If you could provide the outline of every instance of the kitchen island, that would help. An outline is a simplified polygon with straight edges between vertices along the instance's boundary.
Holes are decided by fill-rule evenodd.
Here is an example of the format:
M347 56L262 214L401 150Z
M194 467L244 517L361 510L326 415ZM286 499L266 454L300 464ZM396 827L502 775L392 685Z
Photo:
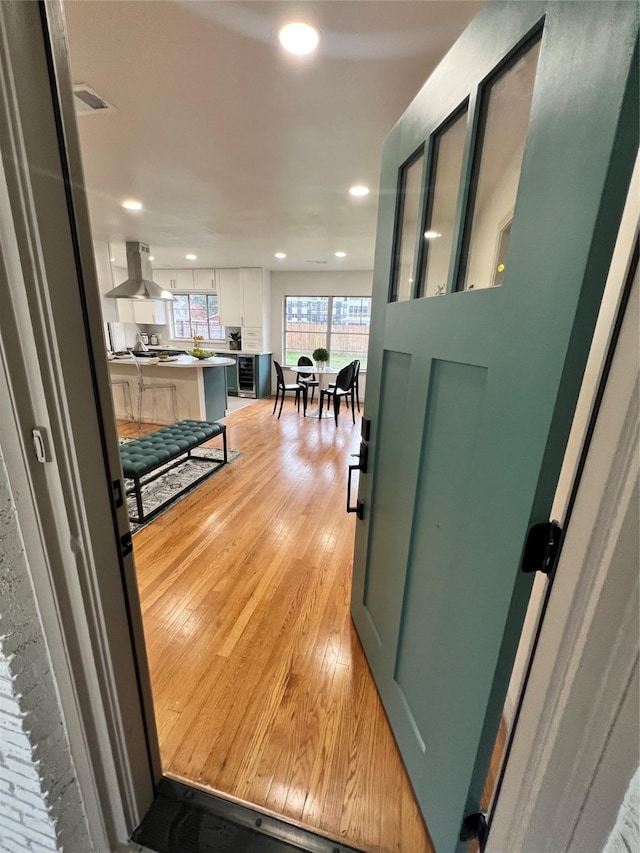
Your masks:
M221 357L200 360L186 355L155 363L148 363L148 359L138 359L145 383L150 386L172 384L177 388L177 420L189 419L215 421L225 417L227 404L226 368L235 363L232 359ZM126 385L121 382L128 382L134 419L138 411L138 379L137 366L129 356L109 360L109 366L115 412L118 419L129 419L132 413L127 411ZM149 388L144 392L143 422L169 424L175 422L171 391L159 388L157 392Z

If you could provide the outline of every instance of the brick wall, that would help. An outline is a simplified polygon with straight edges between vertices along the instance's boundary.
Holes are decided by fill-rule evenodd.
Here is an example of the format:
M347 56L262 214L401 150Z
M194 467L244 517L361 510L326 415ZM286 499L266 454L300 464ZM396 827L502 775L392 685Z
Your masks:
M5 463L0 449L0 850L4 853L42 853L61 850L65 853L88 853L92 851L48 652L46 646Z

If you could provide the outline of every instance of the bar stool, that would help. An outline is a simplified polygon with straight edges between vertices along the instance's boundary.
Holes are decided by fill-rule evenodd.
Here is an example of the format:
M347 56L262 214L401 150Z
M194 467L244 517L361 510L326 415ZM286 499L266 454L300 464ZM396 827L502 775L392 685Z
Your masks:
M122 379L111 379L111 386L122 386L123 398L125 408L125 412L130 422L135 420L133 412L129 381Z
M129 352L136 367L138 380L138 431L140 432L142 424L143 404L144 394L148 391L170 390L171 394L174 422L178 421L177 391L175 384L169 383L145 383L140 361L130 349Z

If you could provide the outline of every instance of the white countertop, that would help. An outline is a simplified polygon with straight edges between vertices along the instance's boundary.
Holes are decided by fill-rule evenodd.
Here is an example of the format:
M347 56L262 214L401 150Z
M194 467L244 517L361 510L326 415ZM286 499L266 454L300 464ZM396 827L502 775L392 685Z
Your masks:
M202 348L212 350L220 354L228 352L233 355L244 355L248 356L267 355L272 355L271 351L262 351L228 350L230 349L216 347L215 342L209 343L202 343ZM192 344L188 345L175 343L176 342L164 345L157 345L149 346L149 351L159 351L177 349L189 350L193 348Z
M142 358L138 360L140 366L147 369L164 368L221 367L235 365L235 360L228 358L218 356L207 359L197 359L191 356L184 355L175 357L175 360L158 361L157 363L149 363L149 358ZM132 357L127 356L125 357L116 357L109 360L109 364L115 366L126 366L135 367Z
M228 351L234 355L255 356L271 354L271 351L265 351L257 352L253 351L235 350L230 350Z

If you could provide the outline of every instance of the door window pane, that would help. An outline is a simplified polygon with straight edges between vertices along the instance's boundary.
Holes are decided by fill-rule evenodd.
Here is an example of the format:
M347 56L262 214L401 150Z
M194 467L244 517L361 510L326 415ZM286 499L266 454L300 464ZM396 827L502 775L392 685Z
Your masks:
M432 296L445 294L453 239L453 232L459 191L467 121L467 113L466 109L448 127L436 135L434 143L427 218L425 223L423 264L424 272L421 278L420 296Z
M501 284L508 268L508 239L518 186L528 127L540 46L540 39L493 81L485 92L477 139L476 157L480 157L470 203L471 215L465 242L467 248L460 272L459 289L466 290L484 288Z
M397 250L395 276L392 290L391 301L403 301L412 298L414 287L414 274L420 222L420 201L421 193L424 156L421 152L413 161L403 168L400 183L401 205L400 215L401 226L397 239Z

